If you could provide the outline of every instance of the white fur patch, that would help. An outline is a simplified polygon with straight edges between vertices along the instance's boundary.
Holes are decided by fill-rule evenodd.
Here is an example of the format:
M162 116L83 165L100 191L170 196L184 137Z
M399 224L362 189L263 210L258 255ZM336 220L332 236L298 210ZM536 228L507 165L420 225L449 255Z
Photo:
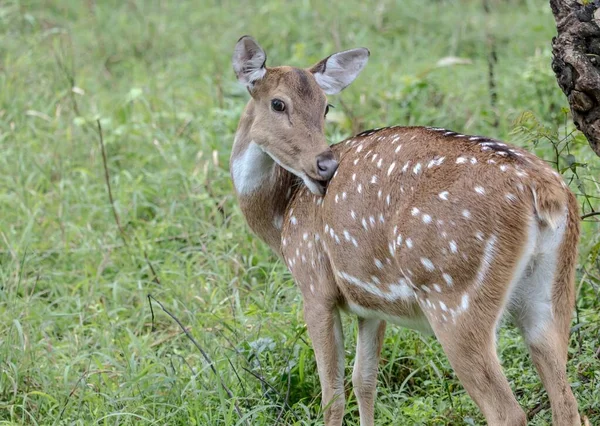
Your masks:
M425 316L421 312L419 316L411 317L404 317L392 315L380 311L372 310L351 302L346 306L350 312L362 318L373 319L377 319L381 320L404 327L419 331L425 334L433 334L431 327Z
M558 256L567 224L567 213L565 212L557 222L555 229L547 228L540 228L533 220L531 226L528 251L529 256L523 257L521 262L526 263L517 274L514 279L516 283L510 302L509 308L525 339L529 343L535 343L541 341L545 338L545 332L548 325L553 319L552 292L557 265Z
M254 142L250 142L246 150L237 158L232 162L232 175L235 188L240 195L246 195L253 192L263 185L264 181L270 177L272 172L274 163L272 158L267 154Z
M495 255L495 246L497 239L496 235L491 235L487 241L485 246L483 255L477 275L475 284L477 289L483 284L486 277L488 273Z
M372 281L365 281L344 272L337 272L338 277L351 284L362 289L367 292L378 297L380 297L388 301L395 301L401 299L409 299L414 297L414 292L409 286L405 279L400 279L397 283L389 284L387 292L382 290L379 285L379 281L376 277L372 277Z

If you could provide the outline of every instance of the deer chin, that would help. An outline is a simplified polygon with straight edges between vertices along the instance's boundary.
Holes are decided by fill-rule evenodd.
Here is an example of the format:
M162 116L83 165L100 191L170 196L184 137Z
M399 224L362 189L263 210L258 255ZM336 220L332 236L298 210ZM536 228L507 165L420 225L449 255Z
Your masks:
M327 181L317 180L310 177L304 174L300 177L304 180L303 181L310 191L315 195L321 196L325 195L328 182Z
M268 155L281 167L296 176L302 179L302 180L309 190L315 195L321 196L325 195L328 181L318 180L311 177L306 173L294 169L288 166L281 161L272 153L263 148L260 148Z

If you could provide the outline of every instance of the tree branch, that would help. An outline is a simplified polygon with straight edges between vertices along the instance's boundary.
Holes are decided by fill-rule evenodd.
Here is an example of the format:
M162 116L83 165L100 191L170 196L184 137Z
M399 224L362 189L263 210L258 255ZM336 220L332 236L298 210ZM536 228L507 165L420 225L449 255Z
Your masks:
M600 157L600 28L594 18L594 14L600 5L600 0L591 1L585 5L581 4L576 0L550 0L550 5L555 18L558 35L552 39L553 54L552 67L560 87L567 97L575 125L586 137L593 151Z
M600 211L594 211L596 212L591 212L583 215L581 216L581 220L585 220L587 218L595 216L600 215Z

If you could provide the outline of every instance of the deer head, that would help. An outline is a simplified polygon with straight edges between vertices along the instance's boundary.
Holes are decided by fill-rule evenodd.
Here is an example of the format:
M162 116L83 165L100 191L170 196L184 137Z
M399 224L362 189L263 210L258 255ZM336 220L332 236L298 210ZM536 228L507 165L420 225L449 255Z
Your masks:
M247 109L253 120L246 136L283 168L301 178L313 194L321 195L325 193L326 186L338 167L338 162L328 145L324 133L325 117L329 109L326 95L338 93L354 80L367 63L369 52L366 48L353 49L333 54L308 69L303 69L285 66L266 68L266 53L252 37L244 36L236 44L232 60L233 67L239 81L246 86L251 96Z

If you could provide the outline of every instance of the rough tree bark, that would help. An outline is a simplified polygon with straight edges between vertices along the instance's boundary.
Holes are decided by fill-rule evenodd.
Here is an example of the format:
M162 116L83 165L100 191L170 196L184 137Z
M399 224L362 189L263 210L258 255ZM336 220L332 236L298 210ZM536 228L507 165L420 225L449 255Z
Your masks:
M594 15L600 5L600 0L589 1L565 0L549 0L556 22L558 34L552 40L553 56L552 67L560 87L567 97L575 125L586 137L593 151L600 157L600 27Z

